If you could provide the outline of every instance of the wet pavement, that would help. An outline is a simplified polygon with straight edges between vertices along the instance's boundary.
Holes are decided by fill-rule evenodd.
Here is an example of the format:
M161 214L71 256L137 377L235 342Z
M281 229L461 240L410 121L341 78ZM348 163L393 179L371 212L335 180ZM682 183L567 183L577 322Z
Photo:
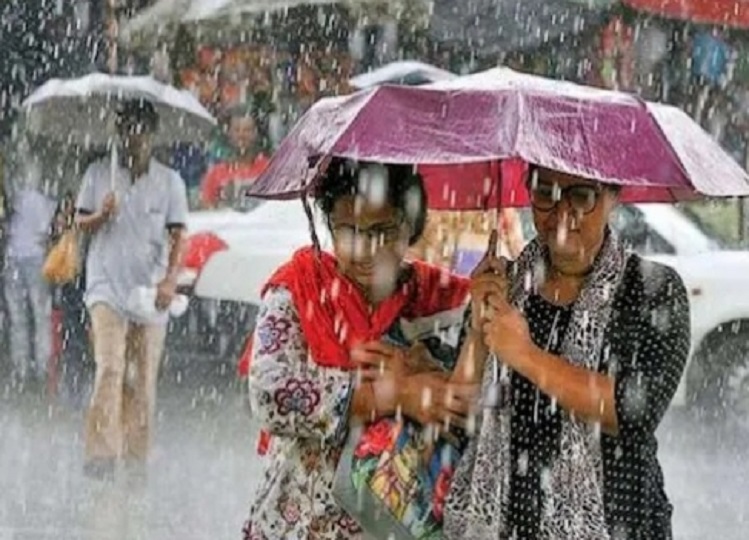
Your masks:
M82 477L81 412L61 405L47 405L39 398L0 395L0 540L90 540L239 539L254 484L260 476L261 464L254 451L257 428L250 418L240 386L218 380L208 385L165 383L160 390L157 435L148 479L145 485L120 470L114 483L99 484ZM749 518L749 436L714 427L705 427L679 411L671 413L660 430L661 451L668 491L676 507L675 528L676 540L746 540Z

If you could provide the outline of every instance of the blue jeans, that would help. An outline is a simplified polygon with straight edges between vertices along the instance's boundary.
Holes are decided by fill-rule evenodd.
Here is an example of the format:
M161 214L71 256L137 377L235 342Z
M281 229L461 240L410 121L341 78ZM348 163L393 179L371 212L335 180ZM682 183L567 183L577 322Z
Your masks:
M44 257L13 258L7 257L4 278L5 291L10 327L10 356L13 368L17 376L24 378L32 371L38 378L45 378L47 367L52 351L51 291L42 274Z

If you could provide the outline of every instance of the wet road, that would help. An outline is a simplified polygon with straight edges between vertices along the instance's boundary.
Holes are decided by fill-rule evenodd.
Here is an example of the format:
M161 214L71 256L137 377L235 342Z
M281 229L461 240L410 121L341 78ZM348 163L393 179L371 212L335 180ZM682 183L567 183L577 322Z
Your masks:
M47 406L39 398L0 395L0 540L95 540L238 539L254 483L259 478L260 464L254 453L256 428L249 417L239 388L220 382L205 386L169 383L161 388L156 441L147 485L135 483L122 473L113 484L96 484L82 477L81 413L62 406ZM749 517L749 437L701 426L679 412L670 414L660 431L661 453L669 493L676 507L675 530L677 540L746 540Z

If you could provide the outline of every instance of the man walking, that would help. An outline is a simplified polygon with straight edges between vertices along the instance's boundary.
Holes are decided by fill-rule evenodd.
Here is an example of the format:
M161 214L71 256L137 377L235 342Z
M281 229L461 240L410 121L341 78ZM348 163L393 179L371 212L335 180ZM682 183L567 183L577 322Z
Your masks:
M93 394L86 421L86 474L100 479L113 475L118 458L124 458L126 463L142 468L147 460L154 413L157 376L165 338L168 309L175 295L178 272L180 268L188 206L184 182L176 172L152 158L153 135L158 128L158 115L150 101L124 101L118 110L117 125L123 157L114 168L108 159L92 164L86 172L76 205L78 225L91 236L87 260L86 306L90 314L93 333L96 373ZM156 288L155 310L134 309L132 299L142 288Z

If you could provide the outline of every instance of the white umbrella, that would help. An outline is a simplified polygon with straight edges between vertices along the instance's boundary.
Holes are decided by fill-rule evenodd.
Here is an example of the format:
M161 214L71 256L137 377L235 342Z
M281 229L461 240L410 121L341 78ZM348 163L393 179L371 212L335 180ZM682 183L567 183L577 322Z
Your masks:
M417 61L396 61L369 72L358 75L350 79L351 86L358 89L364 89L386 83L396 83L415 84L434 83L454 79L457 75L449 71L444 70L432 65Z
M414 2L410 0L158 0L155 4L145 9L123 24L120 30L120 38L126 43L145 43L161 36L168 39L175 26L182 24L195 25L219 21L225 26L240 24L243 17L281 11L301 6L343 4L353 8L359 8L375 5L387 6L391 12L400 12L407 8L412 9L415 4L426 4L421 0Z
M191 93L159 82L150 77L139 77L112 75L97 73L74 79L51 79L30 95L21 105L25 120L25 127L29 132L64 142L87 146L110 144L115 134L114 125L116 104L122 100L142 99L153 103L159 116L159 128L155 137L155 145L169 145L177 142L194 143L208 140L216 124L216 120Z

